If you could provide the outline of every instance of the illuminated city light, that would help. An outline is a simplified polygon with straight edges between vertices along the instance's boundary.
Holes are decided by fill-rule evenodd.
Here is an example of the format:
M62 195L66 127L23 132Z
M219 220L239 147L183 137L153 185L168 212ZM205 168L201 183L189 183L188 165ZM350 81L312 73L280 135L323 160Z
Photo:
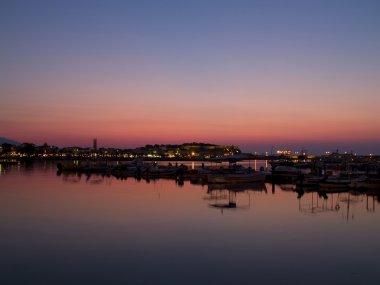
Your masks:
M276 153L278 155L291 155L291 151L289 150L277 150Z

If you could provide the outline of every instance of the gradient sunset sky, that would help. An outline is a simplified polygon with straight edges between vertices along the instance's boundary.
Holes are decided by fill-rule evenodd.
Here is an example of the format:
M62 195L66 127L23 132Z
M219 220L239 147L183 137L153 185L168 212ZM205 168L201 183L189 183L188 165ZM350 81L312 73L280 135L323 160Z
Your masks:
M164 143L203 142L238 145L245 151L269 151L273 148L308 149L312 154L337 149L365 154L380 153L380 1L319 0L281 1L174 1L33 1L1 0L0 6L0 135L23 142L46 143L61 146L90 146L94 137L98 138L99 146L130 148L147 144Z

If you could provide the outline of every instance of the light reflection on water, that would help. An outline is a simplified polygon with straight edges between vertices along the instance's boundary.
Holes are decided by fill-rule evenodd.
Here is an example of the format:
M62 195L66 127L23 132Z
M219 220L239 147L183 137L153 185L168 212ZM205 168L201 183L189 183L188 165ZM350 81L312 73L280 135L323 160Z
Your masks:
M296 283L319 284L377 284L377 265L380 254L379 199L375 196L361 195L357 193L340 193L322 195L315 192L296 193L287 187L268 184L256 184L247 186L195 185L187 182L181 187L173 180L136 181L133 177L122 181L111 177L91 176L55 176L55 164L42 163L37 166L10 166L0 178L0 284L232 284L292 284Z

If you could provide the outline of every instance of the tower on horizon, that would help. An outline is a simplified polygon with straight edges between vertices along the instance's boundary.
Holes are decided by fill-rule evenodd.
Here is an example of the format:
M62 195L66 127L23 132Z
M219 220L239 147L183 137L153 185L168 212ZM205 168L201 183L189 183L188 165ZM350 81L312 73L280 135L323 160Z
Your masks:
M94 138L93 141L93 149L96 150L97 150L97 138Z

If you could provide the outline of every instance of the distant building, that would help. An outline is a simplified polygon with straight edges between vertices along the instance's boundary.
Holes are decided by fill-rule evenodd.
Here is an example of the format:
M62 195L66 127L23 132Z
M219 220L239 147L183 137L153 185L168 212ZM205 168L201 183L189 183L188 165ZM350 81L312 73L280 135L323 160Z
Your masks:
M97 150L97 138L94 138L93 141L93 149L96 150Z
M282 155L287 156L291 155L291 151L289 150L277 150L276 153L278 155Z

